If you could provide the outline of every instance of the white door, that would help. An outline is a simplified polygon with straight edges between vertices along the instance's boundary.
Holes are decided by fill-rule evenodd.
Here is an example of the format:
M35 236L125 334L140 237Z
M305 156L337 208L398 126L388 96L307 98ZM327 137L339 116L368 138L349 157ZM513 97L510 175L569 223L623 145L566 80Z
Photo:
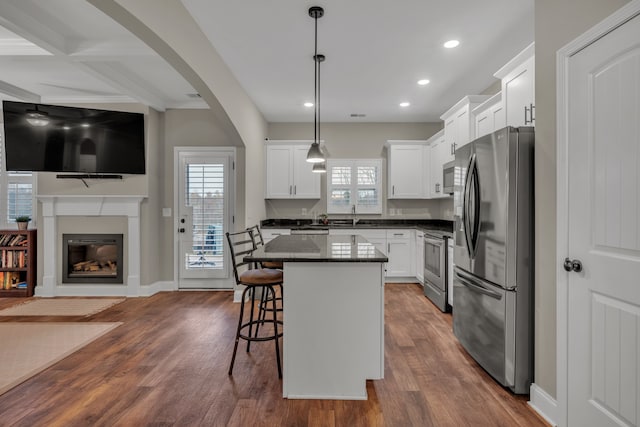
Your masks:
M231 229L231 221L233 197L233 182L232 178L233 154L222 151L195 151L178 149L178 180L178 198L176 211L178 288L182 289L205 288L228 288L232 286L228 280L230 270L228 249L224 233Z
M640 420L640 125L640 16L635 18L599 39L571 57L568 64L568 222L568 254L560 253L560 257L568 256L579 271L578 260L582 265L582 271L567 272L568 306L567 322L568 426L638 426Z

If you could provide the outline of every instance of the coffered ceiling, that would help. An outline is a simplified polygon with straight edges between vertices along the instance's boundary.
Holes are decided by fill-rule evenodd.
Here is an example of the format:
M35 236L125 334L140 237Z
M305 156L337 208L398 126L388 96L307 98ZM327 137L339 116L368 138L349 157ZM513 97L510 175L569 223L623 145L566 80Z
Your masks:
M447 0L325 0L320 2L293 0L181 0L184 5L268 121L273 122L313 122L313 109L303 107L304 101L313 101L313 53L314 21L306 12L312 4L324 7L326 15L318 20L318 50L327 57L321 68L321 120L328 122L418 122L438 121L441 114L464 95L479 93L496 81L492 74L533 40L533 0ZM156 53L122 27L84 0L1 0L0 6L0 91L4 98L46 103L109 102L141 102L161 111L170 108L207 108L189 83ZM454 49L444 49L443 42L458 39L461 45ZM426 86L417 85L418 79L430 79ZM410 107L399 107L400 102L410 102Z

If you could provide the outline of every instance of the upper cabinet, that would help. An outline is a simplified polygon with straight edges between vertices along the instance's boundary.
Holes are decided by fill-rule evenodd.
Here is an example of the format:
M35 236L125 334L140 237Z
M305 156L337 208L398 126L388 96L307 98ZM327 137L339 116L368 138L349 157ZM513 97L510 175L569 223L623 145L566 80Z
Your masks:
M499 92L478 106L473 111L473 115L475 119L475 137L478 138L493 132L506 126L505 119L506 119L502 101L501 93Z
M505 113L505 124L509 126L535 126L535 56L534 43L532 43L493 75L502 80L502 101Z
M454 154L456 149L472 141L475 137L475 121L472 116L472 110L480 104L487 100L491 96L481 95L470 95L463 98L440 117L444 122L444 135L449 151L449 157L447 161L453 160L455 156Z
M428 148L430 153L429 158L429 171L430 177L426 193L426 198L436 198L449 197L449 194L445 194L443 191L443 168L444 164L452 160L451 149L450 145L446 141L444 130L441 131L432 136L428 141Z
M312 164L305 162L310 143L309 142L269 141L265 147L266 153L265 157L266 161L265 170L266 174L265 185L265 198L272 199L320 199L320 174L312 173Z
M428 158L425 153L427 141L415 140L390 140L386 143L388 155L388 162L387 166L388 172L388 187L387 198L392 199L421 199L425 198L425 177L429 176L428 170L429 166Z

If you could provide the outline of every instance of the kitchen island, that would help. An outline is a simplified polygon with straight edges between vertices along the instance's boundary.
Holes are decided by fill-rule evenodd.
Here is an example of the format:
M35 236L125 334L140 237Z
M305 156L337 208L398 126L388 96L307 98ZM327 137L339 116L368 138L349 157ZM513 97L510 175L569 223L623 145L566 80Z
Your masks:
M283 397L288 398L311 399L367 399L366 380L384 378L384 264L389 259L361 236L293 235L277 237L244 259L250 261L283 261L284 268L283 305Z

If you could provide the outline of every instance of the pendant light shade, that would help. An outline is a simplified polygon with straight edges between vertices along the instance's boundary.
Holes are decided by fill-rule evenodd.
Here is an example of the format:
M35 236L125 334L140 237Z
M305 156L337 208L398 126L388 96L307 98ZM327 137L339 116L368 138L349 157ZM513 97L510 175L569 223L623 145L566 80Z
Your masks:
M319 143L315 142L311 144L311 145L307 155L307 162L314 163L321 163L325 162L325 158L323 152L321 151Z
M307 162L316 164L325 162L326 158L320 147L320 63L325 60L325 55L318 55L317 50L317 20L324 15L324 9L318 6L312 6L308 12L310 17L314 18L315 24L314 57L313 55L314 65L314 140L309 149L307 156ZM314 165L313 172L326 172L326 167L322 171Z
M312 172L315 173L326 173L326 162L321 162L323 163L314 163L312 168Z

